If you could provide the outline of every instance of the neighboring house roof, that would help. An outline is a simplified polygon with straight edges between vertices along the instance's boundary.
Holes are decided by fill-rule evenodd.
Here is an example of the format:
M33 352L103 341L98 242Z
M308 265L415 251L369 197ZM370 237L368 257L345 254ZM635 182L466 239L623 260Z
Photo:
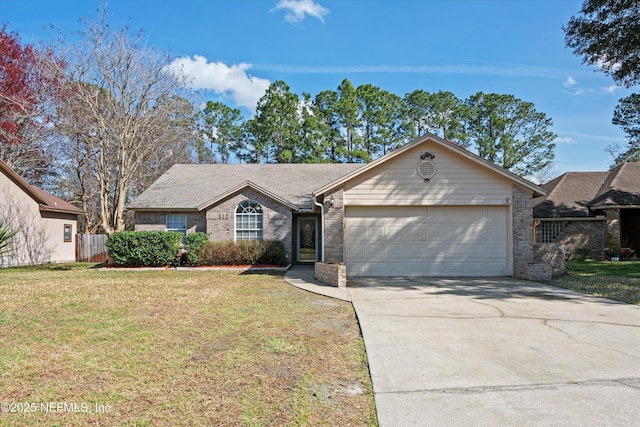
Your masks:
M345 175L340 177L324 186L317 189L313 194L320 195L333 190L348 181L403 153L428 140L432 141L459 154L468 159L532 191L534 196L541 196L547 194L544 189L521 177L493 163L483 159L475 154L453 143L431 134L426 134L405 145L388 153L369 163Z
M593 208L600 209L609 206L616 206L633 205L640 206L640 162L625 162L610 171L607 178L592 202Z
M534 217L583 217L590 216L590 211L589 207L592 201L596 196L599 189L608 174L607 172L568 172L554 179L543 186L548 192L547 196L534 200Z
M548 191L548 195L534 200L534 218L583 217L593 216L595 210L599 210L607 207L628 206L640 206L640 162L628 162L620 165L608 172L568 172L556 178L543 186Z
M28 184L20 175L7 165L4 161L0 160L0 171L4 172L10 179L39 204L39 211L51 212L76 214L84 214L85 212L77 207L61 199L56 197L45 191L35 186Z
M314 190L364 165L361 164L178 164L173 166L130 204L127 208L133 210L171 210L200 211L244 188L249 187L269 197L298 210L313 209L312 194Z
M65 201L45 191L38 187L32 185L31 188L36 192L44 199L45 203L40 203L40 210L42 211L55 212L77 214L85 214L85 212L81 209L68 202Z

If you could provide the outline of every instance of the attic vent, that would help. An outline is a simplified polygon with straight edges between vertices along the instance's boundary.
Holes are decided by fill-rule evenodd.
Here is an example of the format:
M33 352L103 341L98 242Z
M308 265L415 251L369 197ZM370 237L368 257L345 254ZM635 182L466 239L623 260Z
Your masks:
M436 167L434 163L430 160L423 160L418 167L418 172L419 176L423 178L425 181L429 181L436 173Z

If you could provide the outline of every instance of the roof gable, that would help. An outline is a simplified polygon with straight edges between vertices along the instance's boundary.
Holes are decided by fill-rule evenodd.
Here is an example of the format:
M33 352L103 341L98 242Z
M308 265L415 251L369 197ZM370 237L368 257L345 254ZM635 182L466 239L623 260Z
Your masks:
M212 199L204 203L196 208L200 211L205 210L226 198L234 194L247 188L252 189L281 204L293 209L298 209L298 206L293 204L279 196L249 181L246 182L218 195Z
M39 211L78 214L84 214L85 212L72 204L54 196L38 187L29 184L20 175L7 165L4 161L0 160L0 170L39 205Z
M432 142L470 161L479 167L484 168L504 178L532 191L535 196L545 195L546 191L542 188L525 179L481 158L469 151L452 143L434 135L428 134L414 140L395 150L331 182L324 186L318 188L314 191L314 195L319 195L330 192L343 185L348 181L352 180L385 163L413 149L426 141Z
M591 203L595 209L610 206L640 205L640 162L625 162L612 169Z

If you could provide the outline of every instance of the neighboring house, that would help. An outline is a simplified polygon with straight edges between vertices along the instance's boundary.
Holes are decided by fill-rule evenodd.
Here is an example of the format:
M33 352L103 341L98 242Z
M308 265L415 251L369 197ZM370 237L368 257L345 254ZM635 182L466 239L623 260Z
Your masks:
M75 262L75 242L77 230L77 216L85 213L82 210L52 195L37 187L30 185L4 162L0 160L0 219L12 230L17 232L12 241L11 253L0 257L0 267L57 262Z
M640 249L640 162L626 162L607 172L571 172L563 174L543 186L548 192L547 196L535 199L534 216L536 222L535 243L545 243L562 244L569 253L574 254L579 248L588 248L590 256L597 259L604 259L604 250L609 246L630 247L636 250Z
M289 261L294 263L321 260L332 263L345 262L349 276L446 276L506 276L527 277L532 260L532 198L546 194L543 189L451 143L430 134L417 139L367 164L288 164L174 165L127 208L135 211L136 230L173 230L187 233L197 231L209 233L212 240L275 239L284 241Z

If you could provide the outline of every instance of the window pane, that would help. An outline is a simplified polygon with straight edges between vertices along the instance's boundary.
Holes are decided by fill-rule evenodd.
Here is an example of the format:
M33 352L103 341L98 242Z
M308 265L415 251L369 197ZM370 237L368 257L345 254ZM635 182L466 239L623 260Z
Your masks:
M67 242L71 242L72 240L72 225L68 224L65 224L64 227L64 241Z
M235 232L236 240L245 240L262 239L263 233L263 220L262 207L256 202L249 200L245 200L238 205L236 209L236 228Z
M166 214L166 227L167 231L173 231L186 232L187 224L187 216L184 214Z

